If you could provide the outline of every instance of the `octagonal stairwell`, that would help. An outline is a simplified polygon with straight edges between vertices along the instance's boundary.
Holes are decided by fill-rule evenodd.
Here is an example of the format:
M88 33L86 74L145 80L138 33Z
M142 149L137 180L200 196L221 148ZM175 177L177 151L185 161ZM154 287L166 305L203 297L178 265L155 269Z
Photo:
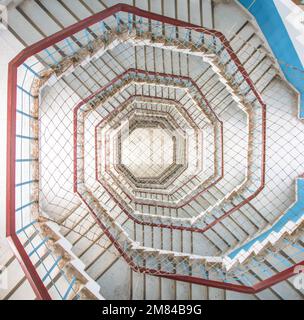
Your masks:
M99 284L106 297L115 297L124 283L129 292L123 290L119 297L147 298L145 289L134 290L133 286L146 288L148 282L160 287L160 296L180 297L189 292L188 298L203 294L204 285L213 288L214 298L221 298L229 290L231 296L245 293L252 298L282 298L290 284L293 267L303 262L302 205L292 206L295 201L301 202L302 183L300 178L296 194L292 182L301 172L301 167L288 159L284 133L276 129L284 124L277 113L283 112L287 122L294 121L287 135L299 141L301 124L292 113L286 115L277 93L284 92L284 98L292 97L271 61L271 54L259 44L263 41L254 33L244 43L239 34L251 33L252 27L248 21L240 23L239 28L228 41L221 32L196 26L122 5L117 5L58 37L30 55L17 67L17 100L23 107L21 118L17 115L17 150L17 159L32 158L28 167L21 161L21 171L16 167L17 187L22 189L22 200L16 191L16 207L22 214L13 227L22 243L25 230L38 223L52 222L52 238L59 232L71 244L74 258L85 263L80 269ZM108 291L109 282L122 267L128 275L112 291ZM57 298L48 285L42 271L38 270L37 281L53 298ZM76 290L74 297L79 298L76 278L72 277L64 298L70 297L71 290ZM278 145L285 153L274 166L269 164ZM23 254L30 257L48 241L47 237L34 244L34 250ZM279 170L283 170L288 178L276 185ZM301 293L289 287L288 292L296 298L301 298ZM238 10L232 5L219 5L220 10ZM278 188L285 188L287 197L278 192ZM294 210L293 219L288 214L289 207ZM58 260L60 256L55 249L51 249ZM48 276L52 271L52 265L46 268ZM26 4L16 10L27 10ZM29 115L25 126L25 112ZM83 292L92 297L87 288Z

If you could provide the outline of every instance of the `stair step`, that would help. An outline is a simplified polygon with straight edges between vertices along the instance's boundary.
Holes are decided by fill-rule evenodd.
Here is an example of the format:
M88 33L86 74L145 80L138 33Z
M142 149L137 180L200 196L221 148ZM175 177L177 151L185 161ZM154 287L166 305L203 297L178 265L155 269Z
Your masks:
M98 283L101 287L101 291L106 299L119 300L125 300L130 298L130 284L131 286L130 277L130 270L128 264L120 257L112 266L111 268L106 271L98 281ZM110 291L109 288L113 288Z
M19 288L14 292L10 295L9 300L35 300L36 296L31 287L28 281L23 281Z

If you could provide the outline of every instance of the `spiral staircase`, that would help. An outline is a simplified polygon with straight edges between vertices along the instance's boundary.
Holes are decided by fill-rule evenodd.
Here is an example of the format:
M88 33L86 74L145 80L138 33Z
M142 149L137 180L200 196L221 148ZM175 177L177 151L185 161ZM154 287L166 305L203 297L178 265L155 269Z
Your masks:
M284 76L281 67L255 20L238 1L195 0L191 1L165 0L111 1L103 0L7 1L8 21L6 40L17 44L16 57L10 62L8 70L8 133L6 239L1 242L0 263L9 274L7 288L0 290L0 299L177 299L228 300L242 299L263 300L303 299L304 291L293 284L303 263L304 249L304 233L303 122L299 114L299 94Z

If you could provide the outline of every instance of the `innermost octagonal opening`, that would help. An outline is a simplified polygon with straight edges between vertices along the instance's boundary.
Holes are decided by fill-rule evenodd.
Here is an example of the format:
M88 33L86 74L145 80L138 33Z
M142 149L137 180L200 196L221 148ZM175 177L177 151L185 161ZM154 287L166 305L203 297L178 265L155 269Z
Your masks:
M121 162L135 177L142 178L148 178L159 177L167 168L173 164L174 160L174 142L172 136L168 135L165 129L157 127L158 128L152 127L147 128L143 127L134 129L130 134L122 139L121 150Z

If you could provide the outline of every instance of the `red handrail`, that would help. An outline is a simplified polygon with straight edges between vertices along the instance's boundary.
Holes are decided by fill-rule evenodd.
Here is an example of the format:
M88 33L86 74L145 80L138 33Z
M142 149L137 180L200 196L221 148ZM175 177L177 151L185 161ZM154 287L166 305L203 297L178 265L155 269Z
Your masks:
M177 26L194 29L200 32L218 37L227 51L230 57L238 67L245 80L255 95L263 109L263 143L262 165L263 177L265 173L265 155L266 149L265 145L266 133L265 129L266 123L266 112L265 105L250 79L247 73L225 37L221 32L204 28L196 25L150 12L131 6L124 4L117 4L103 11L93 15L62 30L24 49L9 63L8 70L8 79L7 106L8 110L7 121L7 173L6 218L6 233L17 257L38 299L51 299L49 294L16 234L15 221L15 165L16 155L15 151L16 145L15 135L16 133L16 104L17 82L17 69L28 58L56 43L120 11L130 13L150 19ZM255 293L286 279L293 275L293 266L287 269L266 280L262 281L253 287L240 286L232 284L218 282L210 280L205 280L188 276L170 275L165 274L161 275L157 271L157 275L181 281L186 281L194 283L247 293ZM266 179L262 178L262 186L264 185ZM304 261L295 265L302 265ZM261 187L257 191L261 191L263 187ZM222 220L228 213L221 218ZM151 269L151 274L154 274Z

